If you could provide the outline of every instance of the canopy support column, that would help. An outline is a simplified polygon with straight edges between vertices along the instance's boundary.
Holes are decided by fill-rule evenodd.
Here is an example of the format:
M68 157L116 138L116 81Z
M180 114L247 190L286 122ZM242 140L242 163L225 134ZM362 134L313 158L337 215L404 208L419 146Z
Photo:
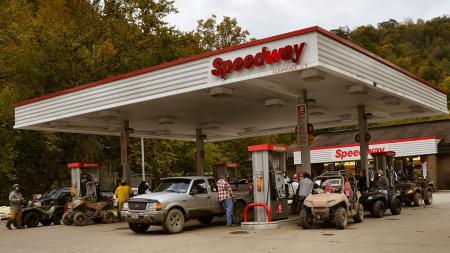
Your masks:
M196 131L196 136L197 156L197 175L199 176L203 176L204 174L204 159L205 155L204 148L204 135L202 134L202 130L201 128L197 128Z
M301 163L302 171L311 174L311 167L310 150L308 140L308 122L307 99L307 91L303 89L303 96L298 98L297 113L297 138L299 147L301 151Z
M366 185L368 188L369 184L368 161L368 141L366 140L367 128L367 119L364 105L359 105L357 109L358 109L358 122L360 141L360 161L361 167L360 169L366 173Z
M120 139L121 143L120 147L121 153L122 175L122 180L127 182L128 184L132 183L130 181L131 177L130 172L130 166L131 154L129 146L129 131L130 131L129 127L129 123L128 121L124 121L124 130L121 134L121 138Z

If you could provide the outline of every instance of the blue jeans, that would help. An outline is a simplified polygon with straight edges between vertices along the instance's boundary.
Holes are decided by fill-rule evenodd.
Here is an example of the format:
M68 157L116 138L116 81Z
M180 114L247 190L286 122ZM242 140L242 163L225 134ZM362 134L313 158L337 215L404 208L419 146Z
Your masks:
M227 225L231 225L233 222L233 199L231 198L227 198L221 202L222 207L225 209L226 213Z

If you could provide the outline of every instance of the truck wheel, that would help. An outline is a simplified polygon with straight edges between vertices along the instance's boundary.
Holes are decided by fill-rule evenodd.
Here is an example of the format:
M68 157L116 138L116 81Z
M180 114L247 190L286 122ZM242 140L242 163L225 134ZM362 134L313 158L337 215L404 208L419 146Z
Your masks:
M111 223L114 222L114 218L115 216L113 211L109 210L107 211L106 211L103 217L103 222L107 223Z
M86 214L82 212L77 212L79 213L76 213L73 219L75 224L75 225L80 226L86 225L87 223L88 218Z
M23 218L23 222L27 227L31 228L35 227L39 224L41 217L41 215L34 211L32 211L27 213L26 213Z
M69 213L65 213L62 218L62 223L65 225L72 225L73 223L73 215Z
M424 200L425 205L432 205L433 199L431 190L429 190L428 192L427 190L426 197Z
M340 229L345 229L345 228L347 225L348 219L347 212L344 207L339 207L335 212L335 223L337 228Z
M385 205L381 200L377 200L373 205L371 212L374 217L381 218L384 216L386 209Z
M303 208L300 212L299 217L299 222L300 226L304 229L309 229L312 227L313 223L313 217L307 210L307 208Z
M151 224L139 223L128 223L129 227L133 232L138 233L144 233L149 229L150 225Z
M55 225L59 225L61 224L61 220L64 214L63 210L56 210L53 215L52 220L53 224Z
M197 218L200 223L203 224L210 224L212 221L213 220L213 216L201 216L203 217L199 217Z
M52 219L44 219L39 222L44 226L48 226L52 223Z
M233 222L238 225L240 225L243 220L243 216L244 208L245 208L244 204L240 202L236 202L234 205L233 210Z
M413 200L414 206L418 207L420 206L422 201L422 197L420 193L415 193Z
M400 199L399 198L395 198L392 202L390 207L390 211L392 215L399 215L401 213L402 203Z
M185 221L185 219L184 215L179 209L175 208L169 211L167 215L163 224L163 228L165 232L172 234L179 233L183 230Z
M359 204L359 207L356 214L353 218L354 222L359 223L361 223L363 221L364 217L364 209L362 204Z

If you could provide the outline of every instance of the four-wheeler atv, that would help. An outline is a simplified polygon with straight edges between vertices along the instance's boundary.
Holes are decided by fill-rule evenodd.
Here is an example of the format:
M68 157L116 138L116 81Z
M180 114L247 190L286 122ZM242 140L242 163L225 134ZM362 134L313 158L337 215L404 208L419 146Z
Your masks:
M359 201L361 194L358 189L356 181L351 171L340 171L338 172L326 172L314 179L314 182L320 182L320 186L313 189L313 193L306 198L304 202L304 207L301 209L299 217L301 226L305 229L311 228L314 220L322 220L322 221L334 223L338 229L343 229L347 226L348 218L352 218L357 223L363 222L364 214L364 210L363 206ZM345 192L346 185L349 191L350 192Z
M69 225L74 224L80 226L88 224L90 220L96 223L110 223L114 221L113 200L99 201L95 202L90 200L86 197L81 197L83 198L78 199L67 205L68 208L63 216L62 220L65 225Z
M424 205L431 205L433 200L432 192L432 188L430 186L430 180L426 179L418 178L413 178L412 180L404 179L397 182L397 188L400 192L400 196L401 200L406 206L410 206L412 204L417 207L421 205L423 199Z
M366 210L369 210L371 214L375 217L380 218L384 216L386 209L390 209L391 214L395 215L399 215L401 213L402 203L400 198L400 194L397 192L396 188L393 157L395 156L395 152L380 152L376 153L371 153L374 159L374 170L371 174L375 174L378 170L382 170L388 179L390 185L385 189L378 188L376 185L375 178L371 178L371 183L369 186L367 191L363 192L360 200Z
M32 201L31 205L42 210L42 215L40 219L40 223L45 226L49 225L52 223L55 225L60 225L61 221L64 211L65 204L72 201L70 193L70 188L60 188L58 189L52 190L44 194L37 200Z

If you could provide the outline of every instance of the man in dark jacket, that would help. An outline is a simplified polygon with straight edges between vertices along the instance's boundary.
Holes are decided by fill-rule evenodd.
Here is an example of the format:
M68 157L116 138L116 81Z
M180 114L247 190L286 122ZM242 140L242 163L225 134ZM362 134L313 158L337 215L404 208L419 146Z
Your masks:
M10 209L10 217L6 224L6 227L10 230L12 229L10 224L14 224L14 225L17 229L21 229L23 228L21 224L22 222L21 218L22 214L22 204L23 200L22 195L20 191L20 187L17 183L13 185L13 190L11 191L9 195Z

